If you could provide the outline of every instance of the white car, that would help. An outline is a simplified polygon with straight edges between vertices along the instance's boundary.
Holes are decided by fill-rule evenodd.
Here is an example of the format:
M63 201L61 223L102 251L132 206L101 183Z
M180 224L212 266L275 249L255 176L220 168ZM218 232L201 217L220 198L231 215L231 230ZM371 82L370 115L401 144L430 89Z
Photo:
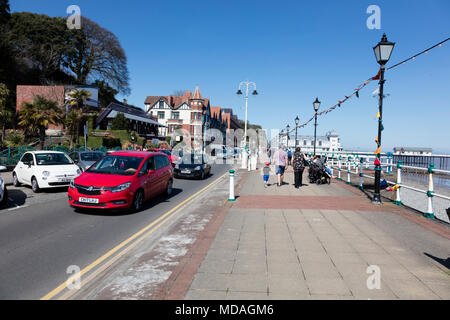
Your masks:
M69 156L62 152L50 151L31 151L24 154L14 169L13 174L13 183L15 187L20 186L20 184L31 185L33 192L39 192L40 189L47 188L69 186L70 182L80 175L81 171Z
M8 200L8 192L6 188L6 186L3 179L0 176L0 207L6 204ZM7 169L6 167L2 166L0 166L0 171L3 171Z

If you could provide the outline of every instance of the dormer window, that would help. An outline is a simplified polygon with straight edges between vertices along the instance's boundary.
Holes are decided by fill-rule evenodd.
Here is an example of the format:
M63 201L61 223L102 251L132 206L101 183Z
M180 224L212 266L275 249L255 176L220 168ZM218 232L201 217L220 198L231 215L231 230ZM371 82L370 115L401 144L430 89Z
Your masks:
M160 109L164 109L164 102L165 101L161 100L159 102L159 107Z

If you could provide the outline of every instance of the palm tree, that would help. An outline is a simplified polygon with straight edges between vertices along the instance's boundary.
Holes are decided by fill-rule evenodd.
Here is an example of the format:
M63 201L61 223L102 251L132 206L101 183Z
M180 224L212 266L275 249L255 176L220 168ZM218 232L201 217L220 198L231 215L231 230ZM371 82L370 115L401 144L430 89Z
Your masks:
M11 110L7 108L7 100L10 93L10 92L6 85L2 83L0 83L0 122L2 125L2 136L1 140L2 144L4 141L6 130L6 124L12 121L14 117L14 112Z
M70 149L72 149L74 144L75 136L77 133L77 129L79 125L80 120L81 122L82 114L80 110L78 110L74 109L68 113L66 117L65 122L66 129L70 136Z
M79 140L80 130L81 124L85 122L86 118L85 115L87 111L86 108L85 101L89 99L91 95L91 93L90 92L83 89L79 90L80 89L73 89L68 95L68 100L70 107L71 105L72 110L76 109L80 111L81 116L78 122L77 123L76 130L77 140L77 144L79 144Z
M33 135L39 134L40 144L40 148L43 149L45 140L45 132L49 124L56 125L62 123L61 109L60 109L55 101L46 99L40 96L36 96L31 103L23 103L21 111L19 113L19 126L23 127L28 134Z

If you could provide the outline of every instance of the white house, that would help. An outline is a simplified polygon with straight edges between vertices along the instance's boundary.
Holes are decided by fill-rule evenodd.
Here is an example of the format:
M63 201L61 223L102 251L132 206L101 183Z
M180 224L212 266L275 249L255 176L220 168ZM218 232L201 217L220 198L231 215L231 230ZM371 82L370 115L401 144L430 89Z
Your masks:
M396 147L393 149L395 155L432 155L432 148L409 147Z
M325 136L316 136L316 152L329 152L342 151L343 147L341 145L340 139L338 134L333 130L328 132L327 132ZM290 148L294 148L297 146L301 148L303 152L314 152L314 136L302 135L297 135L297 145L295 139L295 131L289 135L289 141L286 136L281 138L281 142L286 145Z

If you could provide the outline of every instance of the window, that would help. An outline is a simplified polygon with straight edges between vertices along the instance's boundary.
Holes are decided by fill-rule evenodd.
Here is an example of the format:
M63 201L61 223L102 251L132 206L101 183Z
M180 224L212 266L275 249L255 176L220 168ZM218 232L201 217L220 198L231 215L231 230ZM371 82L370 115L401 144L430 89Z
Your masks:
M160 109L164 109L164 101L160 100L162 101L159 101L159 107Z
M168 164L166 160L168 160L168 157L166 156L155 156L156 158L156 170L164 168Z
M322 146L322 141L319 141L319 146Z
M156 166L155 165L155 157L150 157L147 162L147 166L148 170L155 170Z
M163 111L159 111L158 114L158 119L164 119L165 116L165 112Z
M147 174L148 172L148 161L146 161L142 166L141 170L139 172L138 176L141 177Z
M303 142L304 147L305 146L307 145L307 141L305 139Z
M178 112L172 112L172 119L179 120L180 113Z
M311 141L311 146L314 146L314 141Z
M28 163L31 165L34 165L34 161L33 156L31 153L27 153L22 157L21 162L25 164Z

